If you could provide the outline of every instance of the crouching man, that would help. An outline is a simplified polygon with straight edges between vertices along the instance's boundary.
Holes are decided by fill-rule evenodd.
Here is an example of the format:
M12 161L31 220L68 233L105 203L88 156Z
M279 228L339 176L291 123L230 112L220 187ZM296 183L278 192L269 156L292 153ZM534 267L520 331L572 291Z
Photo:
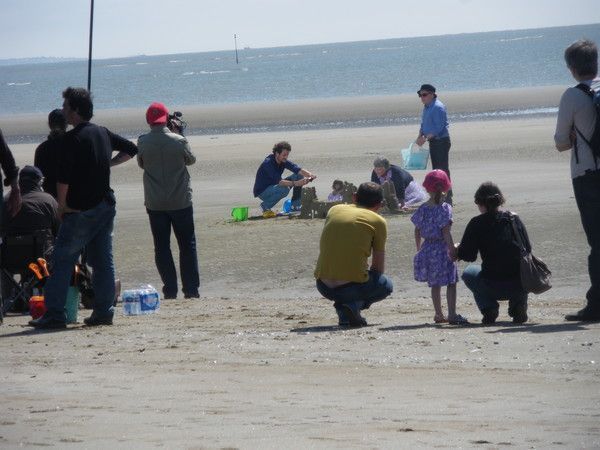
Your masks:
M360 311L369 308L372 303L382 300L392 294L393 288L391 280L384 275L385 247L387 236L387 225L385 219L376 212L381 208L383 197L381 186L371 181L360 185L353 199L355 204L349 205L345 204L333 206L328 213L320 241L320 253L314 274L318 291L326 298L333 301L339 320L339 325L343 327L355 327L366 326L367 322L361 315ZM371 255L371 265L369 269L368 260Z

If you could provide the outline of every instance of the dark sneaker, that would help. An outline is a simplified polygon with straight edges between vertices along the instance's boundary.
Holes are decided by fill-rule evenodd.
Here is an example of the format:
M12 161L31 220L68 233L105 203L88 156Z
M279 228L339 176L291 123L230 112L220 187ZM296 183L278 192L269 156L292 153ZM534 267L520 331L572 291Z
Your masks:
M569 314L565 316L565 320L570 321L596 322L600 321L600 309L591 308L588 306L573 314Z
M511 316L513 320L513 323L517 324L521 324L527 322L528 318L527 311L527 304L522 304L522 303L512 307L509 306L509 316Z
M487 309L482 311L482 324L486 325L490 325L494 324L497 318L499 313L498 309L493 308L495 309Z
M345 311L348 318L350 328L351 327L358 327L367 326L367 321L361 316L360 311L356 303L345 303L340 305Z
M30 320L27 324L37 329L66 329L66 322L56 319L50 318L45 316L39 317L41 318Z
M185 293L184 296L185 299L189 299L196 298L196 299L200 298L200 296L198 292L193 292L195 293Z
M341 327L349 327L350 325L350 321L346 312L346 309L338 306L335 307L335 308L338 318L338 325Z
M101 318L92 315L89 317L84 319L84 323L87 327L88 326L113 325L113 317L109 317Z

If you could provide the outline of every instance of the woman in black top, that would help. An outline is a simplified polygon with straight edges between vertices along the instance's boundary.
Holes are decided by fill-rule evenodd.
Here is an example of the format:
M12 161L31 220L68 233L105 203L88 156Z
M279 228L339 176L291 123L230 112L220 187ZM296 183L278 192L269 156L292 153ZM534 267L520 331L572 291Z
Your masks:
M57 181L59 157L60 152L63 146L63 138L65 134L67 126L66 120L61 109L55 109L49 113L48 122L50 133L47 140L45 141L36 148L34 158L34 166L38 167L42 172L44 176L43 185L43 190L57 199Z
M456 250L458 259L474 262L480 252L482 265L471 264L463 271L462 278L466 285L473 293L475 301L483 316L482 324L493 324L498 316L499 310L498 300L509 300L508 312L514 323L523 323L527 321L527 292L523 289L520 279L520 252L515 242L508 212L499 209L505 200L498 186L490 182L486 182L479 187L475 194L475 201L481 213L470 221L466 228L462 239ZM528 248L529 241L525 227L518 217L514 218Z

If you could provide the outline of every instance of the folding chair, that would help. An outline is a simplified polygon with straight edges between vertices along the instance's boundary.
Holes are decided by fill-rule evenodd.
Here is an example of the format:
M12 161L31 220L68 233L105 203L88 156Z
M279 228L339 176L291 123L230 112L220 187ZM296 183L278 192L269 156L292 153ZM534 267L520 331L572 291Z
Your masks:
M0 247L0 270L2 282L2 316L14 306L12 305L20 306L25 312L28 308L29 299L32 295L34 290L40 281L28 268L29 263L37 261L38 257L44 257L44 242L39 235L33 234L26 235L8 236L3 237ZM15 280L15 275L19 275L19 280Z

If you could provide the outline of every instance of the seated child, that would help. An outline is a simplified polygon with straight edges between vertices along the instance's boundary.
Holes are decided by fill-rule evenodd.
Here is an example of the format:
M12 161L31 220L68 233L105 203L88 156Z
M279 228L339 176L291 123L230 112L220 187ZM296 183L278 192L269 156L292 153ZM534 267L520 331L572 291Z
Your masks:
M343 201L343 197L344 183L340 180L335 179L332 185L332 191L328 196L327 201L330 202Z

